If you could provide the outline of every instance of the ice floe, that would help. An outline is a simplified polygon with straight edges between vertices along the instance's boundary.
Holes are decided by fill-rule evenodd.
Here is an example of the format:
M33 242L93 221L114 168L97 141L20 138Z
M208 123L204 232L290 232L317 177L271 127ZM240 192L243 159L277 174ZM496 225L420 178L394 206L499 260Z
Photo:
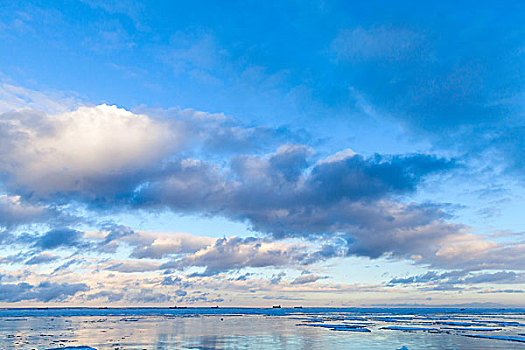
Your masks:
M359 325L337 324L314 323L313 323L304 323L300 324L297 324L297 326L304 326L315 327L326 328L333 331L341 331L362 332L372 332L364 326Z
M94 348L89 346L69 346L67 347L62 347L46 349L47 350L74 350L72 349L79 350L98 350Z
M385 330L389 330L408 331L431 331L438 332L439 330L435 328L419 327L399 326L387 326L385 327L381 327L380 329Z
M475 338L493 339L498 340L503 340L519 342L525 343L525 337L519 336L505 336L489 335L469 334L465 334L464 336Z
M464 327L442 327L441 329L451 330L466 331L474 331L479 332L488 331L486 332L499 331L503 329L501 328L482 328Z

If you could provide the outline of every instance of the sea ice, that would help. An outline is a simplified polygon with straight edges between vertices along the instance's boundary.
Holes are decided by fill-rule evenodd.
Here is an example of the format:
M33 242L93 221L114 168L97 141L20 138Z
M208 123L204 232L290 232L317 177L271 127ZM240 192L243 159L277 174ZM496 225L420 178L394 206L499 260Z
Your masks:
M442 327L441 329L453 330L466 331L499 331L503 329L499 328L481 328L463 327Z
M64 347L54 348L46 349L49 350L74 350L72 349L79 350L98 350L92 347L86 346L67 346L69 347Z
M326 328L335 331L344 331L365 332L371 332L371 331L363 326L359 325L338 324L310 323L303 324L305 323L301 324L297 324L297 326L306 326L315 327Z
M505 340L512 341L521 342L525 343L525 337L515 336L503 336L487 335L469 334L465 334L464 336L476 338L494 339L499 340Z
M438 331L438 329L432 328L419 327L415 327L395 326L388 326L386 327L382 327L379 329L390 330L409 331Z
M464 322L446 321L437 321L436 324L445 325L460 326L464 326L468 327L473 326L486 326L486 324L482 323Z

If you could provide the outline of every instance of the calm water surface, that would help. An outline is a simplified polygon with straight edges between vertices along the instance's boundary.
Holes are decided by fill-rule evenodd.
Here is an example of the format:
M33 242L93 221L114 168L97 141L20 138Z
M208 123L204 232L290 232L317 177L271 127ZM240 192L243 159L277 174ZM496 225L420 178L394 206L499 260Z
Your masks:
M323 349L403 349L480 349L525 349L525 310L437 309L212 309L199 308L177 309L141 308L137 309L10 309L0 310L0 349L45 349L87 346L100 350L111 349Z

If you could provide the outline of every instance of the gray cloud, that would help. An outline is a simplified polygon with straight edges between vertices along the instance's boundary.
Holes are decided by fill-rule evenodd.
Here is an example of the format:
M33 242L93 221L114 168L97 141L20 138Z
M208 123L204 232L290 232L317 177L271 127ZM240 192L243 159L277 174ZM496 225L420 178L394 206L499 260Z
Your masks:
M25 262L26 265L37 265L49 263L57 260L61 258L53 254L47 253L44 252L34 256Z
M424 274L411 276L402 278L397 278L391 279L387 284L391 286L396 285L416 285L420 288L428 290L462 290L464 285L483 284L522 284L525 280L525 275L517 273L513 271L501 271L493 273L488 273L484 272L478 273L474 273L462 270L443 272L430 271Z
M0 227L3 226L9 228L14 226L28 223L39 222L50 219L51 213L48 209L42 206L34 205L28 203L24 203L19 196L9 196L4 194L0 196Z
M316 254L311 252L306 246L298 244L288 244L253 238L245 238L231 237L218 239L212 244L204 248L193 254L186 255L181 258L162 265L161 267L167 269L171 268L182 269L192 266L201 266L206 268L203 274L197 274L207 276L231 270L239 270L248 267L268 267L272 266L276 267L297 266L314 263L318 258Z
M37 285L32 285L27 283L9 284L4 284L0 285L0 301L9 302L16 302L28 300L32 300L45 302L54 301L62 301L81 292L89 291L89 287L85 284L81 283L77 284L47 282L43 282Z
M99 292L87 295L87 300L105 299L109 302L115 302L120 301L124 297L123 293L114 292L110 291L101 291Z
M484 294L489 294L504 293L508 293L512 294L517 293L525 293L525 290L521 289L492 289L488 290L480 291L477 293Z
M295 285L302 284L312 283L317 281L320 279L327 278L325 277L310 273L307 274L303 274L294 279L294 280L290 283Z
M38 240L35 244L35 246L44 250L55 249L61 247L77 247L81 245L81 240L83 233L79 231L71 229L63 228L65 229L56 229L48 231L44 235L40 236Z
M155 271L161 269L161 264L152 262L144 261L127 260L121 262L115 263L105 268L106 270L119 272L124 273L147 272L151 271Z
M460 230L460 226L444 223L446 216L437 206L407 205L387 200L394 195L414 192L424 176L454 168L453 162L424 155L385 157L379 155L370 159L355 156L315 163L310 168L308 158L311 152L307 147L298 145L285 145L276 152L263 157L255 156L241 156L233 158L229 175L208 163L186 160L172 165L165 177L149 183L133 196L137 207L170 208L175 211L204 213L225 216L232 219L248 221L256 231L269 233L278 238L287 237L306 237L342 233L353 254L376 257L393 250L402 254L411 250L409 245L425 245L430 241L437 240L448 234L455 234ZM385 235L381 240L373 239L377 246L370 246L372 239L367 239L371 235L378 237ZM400 238L400 232L408 231L414 234L404 239Z
M163 303L168 302L173 298L169 295L157 292L152 289L145 288L135 292L130 292L127 296L127 300L134 302L145 303Z
M180 285L182 282L180 278L179 277L173 278L170 276L166 276L161 283L161 285L165 285L169 286L176 285Z

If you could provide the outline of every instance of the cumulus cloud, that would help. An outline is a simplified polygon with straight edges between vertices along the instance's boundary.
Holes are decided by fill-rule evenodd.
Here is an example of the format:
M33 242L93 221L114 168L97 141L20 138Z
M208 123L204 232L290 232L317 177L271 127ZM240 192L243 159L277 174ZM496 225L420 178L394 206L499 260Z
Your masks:
M46 113L38 110L26 109L6 112L0 115L0 174L6 190L35 199L53 200L68 195L78 197L88 201L113 202L122 197L127 198L132 195L135 189L171 169L162 167L164 159L179 157L181 153L208 152L220 153L230 150L250 150L267 143L274 143L281 138L294 138L287 129L276 129L264 127L246 127L236 120L220 114L211 114L190 110L145 110L146 114L134 113L115 106L100 105L91 107L83 106L73 110L60 113Z
M129 185L136 185L137 180L133 175L155 164L172 149L177 145L177 134L162 123L151 119L147 116L135 114L115 106L100 105L95 107L81 107L73 111L56 114L49 114L33 111L5 112L0 119L0 161L0 171L8 188L34 197L45 198L58 194L77 193L88 198L107 195L115 195L126 190Z

